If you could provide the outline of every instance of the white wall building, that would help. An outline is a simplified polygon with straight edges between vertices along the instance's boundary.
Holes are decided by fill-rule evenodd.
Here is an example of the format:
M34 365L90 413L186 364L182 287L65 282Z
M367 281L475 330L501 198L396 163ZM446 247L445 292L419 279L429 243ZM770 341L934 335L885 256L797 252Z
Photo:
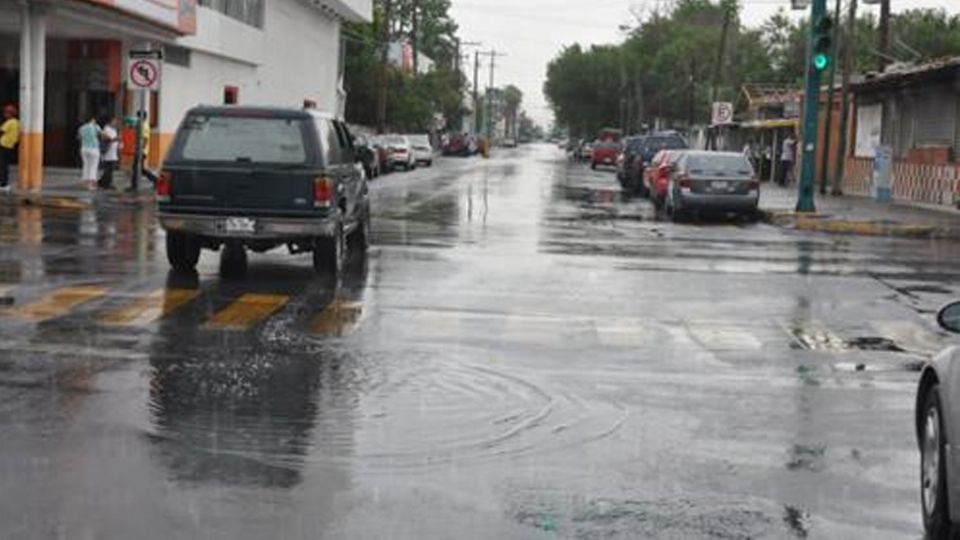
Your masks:
M41 187L44 165L73 166L78 152L74 135L77 126L92 116L130 116L135 110L137 98L127 87L127 53L134 49L164 49L164 58L161 89L150 96L151 121L150 162L155 166L161 160L185 111L194 105L227 103L300 106L308 99L320 108L335 113L342 110L340 24L372 19L372 0L117 0L0 0L0 102L18 103L23 129L20 147L19 188L33 190Z

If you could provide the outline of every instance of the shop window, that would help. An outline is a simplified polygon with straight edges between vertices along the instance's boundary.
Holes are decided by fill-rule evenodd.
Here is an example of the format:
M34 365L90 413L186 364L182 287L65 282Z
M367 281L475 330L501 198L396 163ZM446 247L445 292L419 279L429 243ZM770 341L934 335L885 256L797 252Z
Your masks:
M171 45L164 45L164 62L170 64L188 68L190 67L191 51L187 48Z

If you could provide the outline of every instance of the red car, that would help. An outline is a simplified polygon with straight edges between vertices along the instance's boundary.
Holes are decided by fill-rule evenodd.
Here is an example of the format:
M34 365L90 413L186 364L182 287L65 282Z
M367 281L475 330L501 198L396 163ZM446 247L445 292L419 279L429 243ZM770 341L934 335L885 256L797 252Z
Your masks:
M591 159L591 169L595 169L599 166L617 167L617 159L620 153L621 149L620 143L611 141L604 142L596 142L593 147L593 151Z
M660 207L666 201L670 175L684 150L660 150L653 158L650 163L643 171L643 181L650 195L651 200L655 206Z

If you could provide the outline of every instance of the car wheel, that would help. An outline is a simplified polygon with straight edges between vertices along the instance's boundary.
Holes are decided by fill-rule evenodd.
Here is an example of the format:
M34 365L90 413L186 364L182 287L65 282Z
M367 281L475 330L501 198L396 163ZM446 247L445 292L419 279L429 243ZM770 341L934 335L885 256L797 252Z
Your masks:
M596 163L591 163L591 168L592 170L596 170L597 166L596 167Z
M343 250L343 234L342 223L336 227L334 235L326 237L320 237L316 239L313 254L313 265L316 272L337 279L339 276L342 264Z
M348 238L348 248L350 252L360 254L365 253L368 247L369 217L369 208L365 208L355 228Z
M168 232L166 238L166 247L168 262L176 271L189 271L194 270L198 262L201 249L200 243L196 237L192 235L179 232Z
M426 164L427 167L432 167L433 163L433 161L431 160L429 161L427 161Z
M225 244L220 260L220 274L224 277L240 277L246 274L248 265L248 260L246 250L242 244L233 242Z
M944 540L951 537L951 522L949 514L945 454L946 442L944 428L943 411L939 394L939 385L935 384L929 388L925 397L919 428L921 457L921 498L924 528L929 540Z

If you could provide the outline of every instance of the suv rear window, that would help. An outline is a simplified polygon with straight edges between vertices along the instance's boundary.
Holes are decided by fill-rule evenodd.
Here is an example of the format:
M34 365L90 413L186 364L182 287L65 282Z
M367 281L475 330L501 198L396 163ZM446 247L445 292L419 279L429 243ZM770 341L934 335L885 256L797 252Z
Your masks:
M653 136L643 140L643 153L651 156L657 153L658 151L668 149L683 149L687 147L686 143L679 137L674 136L662 137Z
M305 139L307 119L285 118L230 116L191 114L186 119L182 128L181 157L186 160L212 162L238 162L293 164L306 163L308 155Z

